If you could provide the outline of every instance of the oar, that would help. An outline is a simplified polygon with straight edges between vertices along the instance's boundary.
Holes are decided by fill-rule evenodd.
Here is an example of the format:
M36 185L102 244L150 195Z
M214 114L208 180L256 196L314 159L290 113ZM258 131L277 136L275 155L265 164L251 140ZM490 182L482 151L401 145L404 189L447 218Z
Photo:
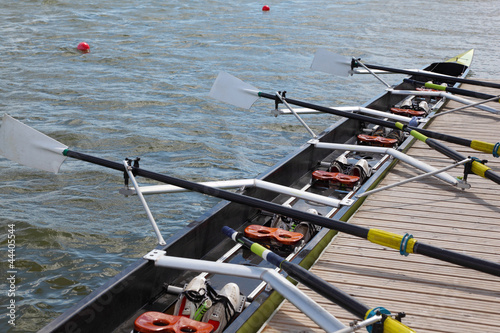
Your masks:
M422 86L426 88L443 91L460 95L482 99L488 100L497 98L497 102L500 102L500 96L490 95L492 94L487 94L475 91L458 88L439 85L431 82L424 82L406 78L402 80L415 86Z
M407 234L403 236L377 229L369 229L344 222L300 211L263 200L223 190L138 168L132 167L133 174L211 196L289 217L297 220L304 221L366 239L372 242L398 250L402 254L417 253L498 276L500 276L500 264L417 242ZM5 114L0 131L0 151L3 156L16 162L40 169L57 173L66 156L123 172L125 168L123 164L115 162L70 150L63 144L45 135Z
M390 317L390 312L382 307L371 308L361 302L343 291L334 286L297 264L291 263L278 255L259 244L250 240L240 233L225 225L222 230L225 235L242 244L254 253L273 265L285 271L290 277L314 291L353 314L362 319L369 319L377 310L387 315L383 322L384 332L416 332L399 321Z
M399 129L407 131L413 136L419 140L425 143L430 147L454 160L455 162L459 162L465 160L466 158L464 155L444 145L438 141L430 138L425 135L418 128L418 131L407 127L408 126L398 122L397 121L396 125ZM470 165L470 170L471 172L484 178L488 178L498 184L500 184L500 176L494 172L488 167L484 165L482 161L480 161L476 158L473 158L472 162ZM498 144L497 149L498 151Z
M415 71L381 66L366 64L355 58L350 59L346 57L339 55L324 49L318 49L312 62L311 69L325 72L339 76L349 76L354 68L361 66L366 67L370 69L381 70L395 73L425 77L438 80L444 82L456 83L457 82L495 88L500 88L500 84L491 82L467 79L435 73L436 74L426 71Z
M418 139L421 140L434 149L458 162L466 159L463 155L441 143L428 137L435 136L441 139L458 139L453 142L464 144L472 148L482 148L487 149L491 148L494 155L499 153L500 149L500 144L494 145L477 141L473 143L466 140L452 137L429 131L421 131L427 134L420 137L418 134L422 129L417 130L404 125L398 122L393 122L360 114L348 112L332 108L317 105L297 100L277 96L259 91L254 87L225 72L220 72L211 89L209 96L233 105L239 107L246 108L250 108L255 101L260 97L278 101L285 100L290 104L299 106L352 119L379 125L385 127L406 131ZM500 175L495 174L491 169L475 159L472 163L472 172L500 184Z

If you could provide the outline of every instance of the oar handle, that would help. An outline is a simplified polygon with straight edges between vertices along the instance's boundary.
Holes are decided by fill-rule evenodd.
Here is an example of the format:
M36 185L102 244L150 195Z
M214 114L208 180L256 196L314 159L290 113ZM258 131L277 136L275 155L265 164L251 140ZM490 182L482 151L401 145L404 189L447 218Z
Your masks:
M412 126L407 125L407 129L415 130L424 135L431 138L448 142L471 148L475 150L480 151L491 154L495 157L498 157L500 154L500 143L495 144L478 140L472 140L454 136L431 131L424 129Z

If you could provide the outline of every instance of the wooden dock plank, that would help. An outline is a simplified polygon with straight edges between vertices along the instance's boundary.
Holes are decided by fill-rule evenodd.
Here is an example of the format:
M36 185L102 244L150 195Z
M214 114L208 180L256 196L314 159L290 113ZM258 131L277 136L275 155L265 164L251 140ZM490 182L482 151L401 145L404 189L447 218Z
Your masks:
M404 311L407 315L402 322L419 332L497 332L496 323L500 321L500 278L416 254L401 256L398 252L346 234L339 234L314 266L311 271L370 306L383 306L394 313ZM401 234L410 233L421 242L493 261L500 262L500 203L498 199L499 185L475 175L469 175L468 180L472 188L465 191L458 190L439 180L431 178L417 181L370 195L349 222L371 228L378 228ZM500 140L500 115L470 108L434 118L428 129L470 139L475 139L495 143ZM262 332L323 332L317 325L286 301ZM437 168L449 165L451 161L417 141L407 153ZM301 285L303 291L346 325L356 318L351 314ZM378 187L385 186L421 174L402 163L398 163ZM500 162L491 155L453 144L444 143L462 154L488 160L487 164L493 171L500 172ZM499 94L495 89L465 85L463 89L476 90L491 94ZM455 177L463 175L463 167L447 171ZM445 110L461 106L455 102L449 102ZM487 103L493 107L500 108L497 103Z

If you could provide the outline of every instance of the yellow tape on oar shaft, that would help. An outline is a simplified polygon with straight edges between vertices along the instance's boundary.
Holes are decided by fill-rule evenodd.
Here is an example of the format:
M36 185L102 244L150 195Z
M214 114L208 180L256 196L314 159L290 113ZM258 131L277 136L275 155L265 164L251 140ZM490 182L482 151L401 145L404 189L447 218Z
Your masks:
M377 307L375 308L369 309L366 313L364 317L365 320L371 318L375 315L382 315L383 331L385 333L411 333L416 331L414 330L395 319L391 315L390 311L382 307ZM369 332L373 332L374 330L372 326L367 327Z
M386 333L397 333L412 332L416 332L416 331L407 326L402 323L391 317L389 317L384 321L384 325L383 332Z
M477 140L472 140L470 146L472 149L488 153L494 153L495 145L495 144L490 143ZM500 151L495 152L498 154Z
M400 250L402 240L404 236L400 235L390 232L382 230L376 229L370 229L368 233L368 237L367 238L370 242L398 250ZM408 253L414 253L413 248L417 241L412 238L407 241L407 243L405 251Z
M473 173L482 177L485 178L485 173L486 171L492 169L481 163L476 161L472 161L472 165L471 170Z

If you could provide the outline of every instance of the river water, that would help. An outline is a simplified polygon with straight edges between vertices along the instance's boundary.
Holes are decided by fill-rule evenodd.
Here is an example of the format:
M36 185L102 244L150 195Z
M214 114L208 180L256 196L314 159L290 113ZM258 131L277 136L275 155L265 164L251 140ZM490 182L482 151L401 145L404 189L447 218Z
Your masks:
M289 97L325 105L360 105L382 92L384 87L371 76L340 78L309 70L315 50L322 47L347 56L360 57L368 63L404 68L420 68L431 62L449 58L472 48L477 49L470 76L487 79L498 79L499 30L498 1L318 1L270 1L266 3L242 1L195 0L191 1L125 0L82 1L68 0L23 1L3 1L0 17L0 110L79 151L116 161L140 155L143 168L195 181L252 178L263 172L308 139L308 134L293 117L272 117L270 112L274 106L270 100L258 100L251 110L238 109L207 97L219 70L226 71L266 92L286 90ZM74 160L67 160L57 175L24 167L0 157L0 233L1 257L0 332L33 332L39 329L155 246L155 237L137 197L124 198L117 192L124 184L120 173ZM166 239L214 205L219 200L194 193L147 196L148 203ZM305 120L317 133L336 119L330 115L303 116ZM15 262L9 262L8 235L15 236ZM84 55L75 49L81 40L90 44L91 52ZM15 326L9 325L8 304L15 303ZM400 81L401 76L387 76L389 83ZM265 3L272 9L268 12L260 10ZM15 270L15 282L7 280ZM141 184L151 183L141 178Z

